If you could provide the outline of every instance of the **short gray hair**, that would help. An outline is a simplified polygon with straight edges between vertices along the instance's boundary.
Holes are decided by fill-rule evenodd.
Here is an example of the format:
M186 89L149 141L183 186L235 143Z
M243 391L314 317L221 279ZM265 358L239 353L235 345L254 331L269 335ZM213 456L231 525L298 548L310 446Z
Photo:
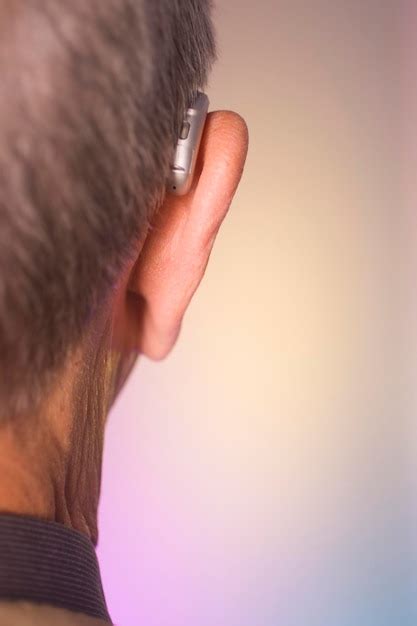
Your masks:
M215 53L209 0L19 0L11 0L0 8L0 414L23 412L36 400L63 364L70 348L80 340L84 330L107 294L130 253L134 241L149 224L162 199L171 156L182 117L196 90L204 85Z

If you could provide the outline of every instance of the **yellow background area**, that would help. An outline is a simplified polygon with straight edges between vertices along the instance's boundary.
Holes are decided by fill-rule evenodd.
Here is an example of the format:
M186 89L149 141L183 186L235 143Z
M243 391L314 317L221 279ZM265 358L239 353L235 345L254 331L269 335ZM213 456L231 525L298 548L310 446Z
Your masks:
M178 345L166 363L141 362L112 415L107 436L102 509L101 557L112 615L125 626L143 623L161 626L364 626L406 624L411 551L410 436L406 417L410 408L408 342L411 237L401 192L401 83L405 17L399 3L382 1L219 0L214 13L218 29L219 58L208 89L212 107L239 111L248 122L251 140L245 175L229 216L219 236L204 282L186 317Z

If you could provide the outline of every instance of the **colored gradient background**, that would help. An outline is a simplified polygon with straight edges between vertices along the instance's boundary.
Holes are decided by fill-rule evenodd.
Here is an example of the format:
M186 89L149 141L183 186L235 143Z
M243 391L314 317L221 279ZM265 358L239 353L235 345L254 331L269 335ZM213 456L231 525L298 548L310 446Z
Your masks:
M217 243L204 282L187 315L179 344L167 361L156 365L142 359L111 415L106 439L99 554L109 608L119 626L408 626L417 624L416 575L415 442L411 416L417 405L412 387L417 335L411 320L416 307L412 230L417 228L402 190L414 188L412 167L404 168L404 157L413 147L411 121L417 106L416 94L403 95L417 73L417 48L410 3L360 0L218 0L215 11L220 54L208 91L214 108L234 108L248 120L252 143L243 182Z

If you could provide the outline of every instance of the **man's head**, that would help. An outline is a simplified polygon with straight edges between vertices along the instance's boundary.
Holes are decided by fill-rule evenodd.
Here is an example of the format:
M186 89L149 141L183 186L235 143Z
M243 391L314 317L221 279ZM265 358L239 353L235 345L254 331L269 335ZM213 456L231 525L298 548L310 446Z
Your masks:
M165 196L165 185L182 118L197 89L203 88L215 53L209 0L5 0L0 6L0 422L18 420L23 426L27 415L37 414L38 432L48 433L51 425L67 456L80 455L81 435L92 430L96 415L96 429L139 353L159 360L167 354L175 343L185 310L204 273L216 233L228 209L240 177L247 148L246 128L240 118L230 113L218 113L209 117L192 192L183 198ZM83 428L75 427L68 416L71 410L83 414Z

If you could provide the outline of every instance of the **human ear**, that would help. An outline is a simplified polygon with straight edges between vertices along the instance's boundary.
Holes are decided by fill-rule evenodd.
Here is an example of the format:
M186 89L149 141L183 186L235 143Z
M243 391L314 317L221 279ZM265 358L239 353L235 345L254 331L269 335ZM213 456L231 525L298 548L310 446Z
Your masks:
M246 125L240 116L231 112L216 112L208 116L200 151L199 160L191 191L185 196L180 197L168 194L131 273L127 289L138 304L134 313L129 315L129 324L137 324L134 334L137 343L136 350L157 361L163 358L171 351L178 336L184 314L204 274L217 233L226 215L242 175L248 147L248 134Z

